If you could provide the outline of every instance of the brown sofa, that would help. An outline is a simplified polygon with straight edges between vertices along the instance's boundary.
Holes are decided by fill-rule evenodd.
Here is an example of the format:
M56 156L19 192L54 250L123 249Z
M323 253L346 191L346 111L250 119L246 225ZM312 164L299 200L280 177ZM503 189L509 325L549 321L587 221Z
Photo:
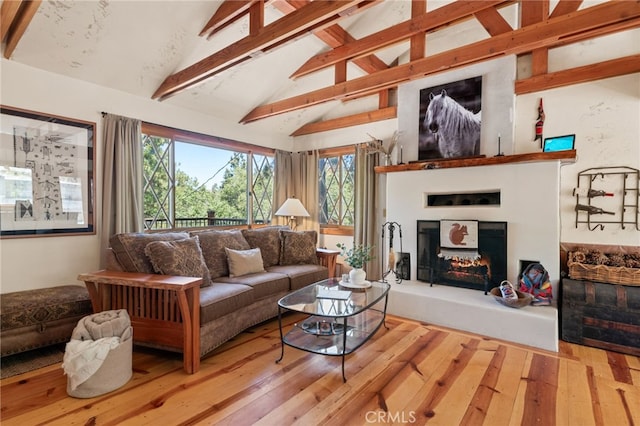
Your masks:
M288 292L327 278L328 268L320 264L316 255L317 232L313 231L295 232L286 227L269 226L255 229L207 230L185 232L131 233L114 235L110 240L111 252L107 270L92 274L80 274L79 279L85 281L92 299L94 310L127 309L132 320L135 343L184 353L186 371L197 372L200 358L249 327L276 316L278 312L277 301ZM202 282L195 290L199 309L189 313L187 298L179 291L171 292L175 287L171 277L202 277ZM190 330L189 321L195 321Z

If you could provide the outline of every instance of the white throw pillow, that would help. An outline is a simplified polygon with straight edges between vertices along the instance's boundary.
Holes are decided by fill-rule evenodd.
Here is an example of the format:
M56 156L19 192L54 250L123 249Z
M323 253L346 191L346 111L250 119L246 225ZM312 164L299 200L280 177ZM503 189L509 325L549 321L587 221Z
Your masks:
M247 250L236 250L225 248L227 256L229 269L229 277L235 277L265 271L262 257L260 249L256 248Z

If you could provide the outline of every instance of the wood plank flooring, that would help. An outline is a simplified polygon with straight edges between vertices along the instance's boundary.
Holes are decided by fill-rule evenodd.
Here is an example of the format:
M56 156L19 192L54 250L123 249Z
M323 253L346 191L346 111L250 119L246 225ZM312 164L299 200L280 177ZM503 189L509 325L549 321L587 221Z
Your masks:
M202 361L200 372L193 375L183 373L181 358L175 354L135 348L133 360L134 376L127 385L111 393L90 399L75 399L66 395L66 379L59 364L0 381L2 425L235 425L356 425L379 424L496 425L640 425L640 358L562 342L560 353L553 353L394 317L387 317L388 330L382 327L372 339L345 360L346 383L342 382L340 358L317 355L286 347L283 362L275 363L281 352L277 320L256 326L226 344ZM288 314L282 319L289 327L303 317Z

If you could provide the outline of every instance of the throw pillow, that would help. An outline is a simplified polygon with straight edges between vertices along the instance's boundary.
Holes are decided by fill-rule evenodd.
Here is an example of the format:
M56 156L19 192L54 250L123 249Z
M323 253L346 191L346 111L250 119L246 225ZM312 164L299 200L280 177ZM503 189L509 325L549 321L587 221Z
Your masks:
M280 265L307 264L316 264L317 260L316 251L317 231L280 231L282 244L281 251Z
M122 233L113 235L109 240L112 250L123 270L129 272L154 273L154 268L149 259L145 254L145 249L148 244L155 241L170 241L188 238L190 236L185 232L162 232L158 233Z
M259 248L261 251L265 268L279 264L280 256L280 249L281 245L279 231L283 229L289 229L288 227L278 226L269 226L265 227L252 229L243 229L242 233L249 244L251 248Z
M149 243L145 248L145 252L153 265L156 273L164 275L173 275L195 277L203 277L202 288L211 285L209 271L205 263L199 244L198 236L196 237L172 241L158 241Z
M222 276L228 276L229 274L227 255L224 248L228 248L236 250L246 250L251 248L243 236L240 230L207 230L205 231L193 231L189 234L198 236L203 256L210 273L211 279L215 279Z
M229 277L236 277L253 273L261 272L265 271L260 249L258 248L246 250L236 250L224 248L228 258L229 270Z

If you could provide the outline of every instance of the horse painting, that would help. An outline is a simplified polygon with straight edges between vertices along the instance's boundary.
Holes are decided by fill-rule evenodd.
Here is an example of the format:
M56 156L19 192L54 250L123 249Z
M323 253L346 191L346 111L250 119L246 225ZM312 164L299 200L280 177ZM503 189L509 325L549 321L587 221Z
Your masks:
M433 134L436 140L442 158L449 158L479 155L480 147L481 122L480 113L474 114L466 109L447 94L444 88L439 95L428 94L430 101L425 116L423 127Z

